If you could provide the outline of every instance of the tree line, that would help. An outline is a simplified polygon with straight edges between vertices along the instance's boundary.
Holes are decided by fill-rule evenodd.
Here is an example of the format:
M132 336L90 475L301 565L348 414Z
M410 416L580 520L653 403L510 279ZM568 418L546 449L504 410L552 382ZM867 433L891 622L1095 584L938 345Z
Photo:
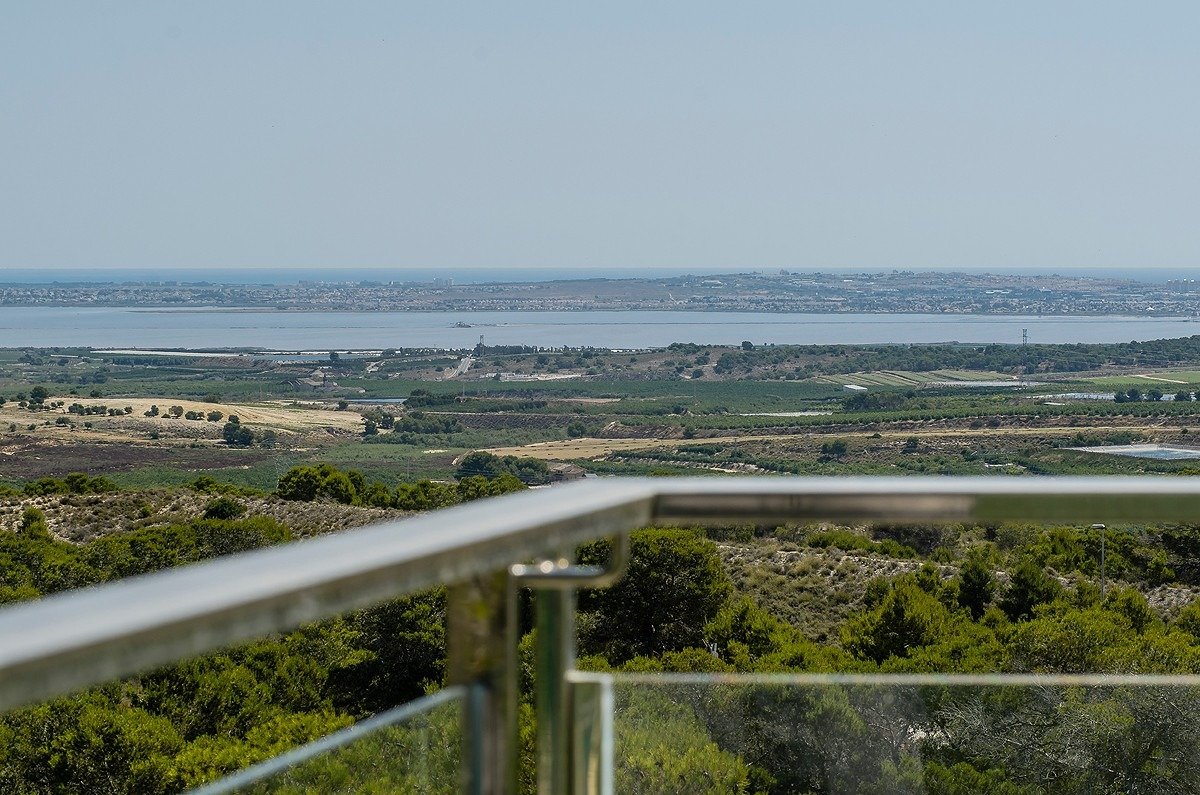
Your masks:
M1190 337L1139 342L1090 344L966 345L786 345L744 348L722 353L713 367L718 374L746 373L757 368L800 363L805 375L835 374L889 370L921 372L943 369L981 370L1025 374L1087 371L1107 366L1156 367L1187 365L1200 361L1200 335Z

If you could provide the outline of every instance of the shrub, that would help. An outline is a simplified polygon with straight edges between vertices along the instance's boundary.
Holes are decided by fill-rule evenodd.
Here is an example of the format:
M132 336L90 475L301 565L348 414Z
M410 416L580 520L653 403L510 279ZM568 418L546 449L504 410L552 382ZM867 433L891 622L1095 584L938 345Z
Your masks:
M246 513L246 507L236 500L228 497L220 497L208 503L204 512L204 518L226 520L239 518Z

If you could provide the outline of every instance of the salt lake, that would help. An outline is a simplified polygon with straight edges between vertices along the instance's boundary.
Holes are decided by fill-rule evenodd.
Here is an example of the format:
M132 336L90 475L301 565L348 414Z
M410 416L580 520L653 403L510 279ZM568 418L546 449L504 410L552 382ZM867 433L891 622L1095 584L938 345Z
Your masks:
M859 344L959 342L968 343L1019 343L1026 328L1033 343L1104 343L1182 337L1200 333L1200 324L1189 319L1116 316L1049 317L933 314L807 314L672 311L306 312L222 308L174 310L107 307L21 307L0 307L0 347L84 346L114 348L190 348L255 347L273 350L402 348L407 347L470 348L482 337L488 345L585 346L634 349L665 346L673 342L735 345L746 339L756 344Z
M1168 446L1153 444L1135 444L1131 445L1116 445L1096 447L1067 448L1075 451L1106 454L1160 460L1177 460L1200 459L1200 449Z

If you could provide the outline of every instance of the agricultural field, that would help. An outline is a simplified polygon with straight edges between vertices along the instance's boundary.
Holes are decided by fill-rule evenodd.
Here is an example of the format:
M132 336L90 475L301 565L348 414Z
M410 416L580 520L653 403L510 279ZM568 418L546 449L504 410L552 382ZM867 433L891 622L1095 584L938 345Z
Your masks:
M0 480L11 484L82 469L130 486L179 485L201 473L241 486L268 488L292 465L327 462L386 478L452 478L461 459L474 451L570 464L592 474L934 472L1012 475L1028 472L1188 471L1188 462L1132 461L1069 451L1105 437L1181 445L1200 423L1200 404L1090 401L1059 398L1066 393L1136 388L1169 392L1199 383L1199 347L1168 340L1157 349L1123 346L958 347L946 346L725 348L688 344L646 352L558 351L512 348L454 352L417 350L333 354L300 361L233 352L192 355L109 353L85 350L0 350ZM1138 361L1177 359L1175 369L1139 367Z
M899 371L886 371L820 376L812 379L819 383L829 383L843 386L850 385L868 387L872 386L917 387L929 384L947 384L960 383L968 386L973 382L1010 382L1018 386L1022 380L1010 374L983 371L975 372L956 370L936 370L925 372Z
M1161 371L1147 371L1116 376L1107 376L1087 379L1085 383L1103 390L1127 389L1131 387L1147 389L1156 387L1164 391L1172 392L1185 387L1200 388L1200 370L1163 370Z

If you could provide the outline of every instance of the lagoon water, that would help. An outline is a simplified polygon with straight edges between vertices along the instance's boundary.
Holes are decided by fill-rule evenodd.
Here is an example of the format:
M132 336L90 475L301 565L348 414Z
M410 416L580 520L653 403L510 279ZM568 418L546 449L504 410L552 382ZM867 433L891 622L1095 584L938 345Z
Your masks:
M452 312L293 312L217 309L174 310L95 307L0 307L0 347L64 346L163 348L257 347L270 350L399 348L404 347L469 348L483 335L488 345L589 346L616 348L660 347L675 342L734 345L746 339L756 344L936 343L1019 343L1025 328L1032 343L1097 343L1182 337L1200 333L1200 323L1184 318L951 315L826 314L636 311Z
M1168 446L1153 444L1137 444L1133 445L1117 445L1097 447L1066 448L1070 450L1093 453L1097 453L1158 460L1177 460L1200 459L1200 449Z

